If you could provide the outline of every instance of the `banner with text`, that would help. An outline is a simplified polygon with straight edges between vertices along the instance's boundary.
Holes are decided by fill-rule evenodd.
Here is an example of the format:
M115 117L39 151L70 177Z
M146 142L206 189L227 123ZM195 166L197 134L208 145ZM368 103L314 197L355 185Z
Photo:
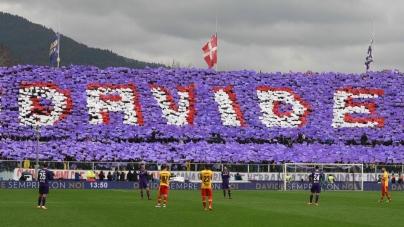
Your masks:
M357 173L326 173L326 175L332 174L336 182L362 181L362 177L364 182L376 182L378 174L374 173L363 173L365 174ZM240 174L243 180L256 181L283 181L283 173L245 173L241 172ZM75 173L79 173L81 179L85 179L87 171L85 170L51 170L55 175L55 179L63 178L64 179L75 179ZM172 175L179 177L183 177L185 181L186 180L191 181L195 181L199 180L199 172L195 171L171 171ZM310 173L298 172L300 173L288 173L291 177L291 181L307 181ZM30 169L16 168L14 171L14 180L18 180L23 172L28 172L34 175L35 173L35 169ZM221 181L221 172L213 172L213 181ZM159 178L159 171L149 171L153 176L154 180ZM234 173L230 173L230 179L235 180ZM100 169L95 171L98 180L98 174L100 173ZM111 171L103 171L106 176L108 172L113 172ZM125 176L129 171L119 171L121 172L125 172Z
M139 189L139 182L126 182L104 181L86 182L88 181L54 181L50 182L50 189L119 189ZM243 183L231 183L230 186L232 190L284 190L284 184L279 182L269 181L253 181L255 182ZM39 183L34 181L0 181L0 189L35 189L39 188ZM361 184L357 182L353 183L347 182L338 182L334 184L327 184L322 186L322 190L332 190L336 191L345 190L361 190ZM170 190L200 190L201 183L183 182L170 182ZM311 184L306 182L294 182L287 184L287 190L310 190ZM368 191L377 190L381 190L381 185L374 182L365 182L363 186L363 190ZM389 190L394 191L404 191L404 184L389 184ZM159 187L159 183L149 183L149 188L156 191ZM213 183L212 186L213 190L221 190L221 183Z

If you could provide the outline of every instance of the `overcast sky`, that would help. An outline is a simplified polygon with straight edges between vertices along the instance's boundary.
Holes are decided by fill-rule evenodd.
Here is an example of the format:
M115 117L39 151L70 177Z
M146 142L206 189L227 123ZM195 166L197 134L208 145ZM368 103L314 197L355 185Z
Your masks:
M218 70L251 70L267 72L305 72L309 70L321 72L329 72L360 73L365 71L364 63L375 21L376 33L374 51L375 64L371 65L371 70L398 69L402 71L404 63L404 30L402 26L404 19L404 1L396 0L381 1L377 0L296 0L292 1L280 0L151 0L0 0L0 11L18 15L36 23L58 30L58 11L61 10L61 33L91 47L111 50L119 55L139 60L160 63L169 63L174 59L185 66L189 64L197 68L207 68L201 49L216 31L216 14L218 35ZM61 59L63 62L63 43L61 43Z

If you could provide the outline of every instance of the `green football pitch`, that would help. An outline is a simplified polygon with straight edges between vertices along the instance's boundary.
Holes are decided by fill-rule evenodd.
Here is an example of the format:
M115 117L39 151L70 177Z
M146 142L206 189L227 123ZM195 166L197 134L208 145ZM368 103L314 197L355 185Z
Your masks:
M380 192L327 191L320 194L319 206L308 206L309 191L232 191L233 199L224 199L221 191L214 191L213 204L213 210L204 212L199 191L185 190L171 190L166 208L156 208L157 198L157 191L151 191L152 200L141 200L139 190L51 190L46 204L48 210L37 210L37 190L21 189L17 190L3 189L0 192L0 220L1 226L9 227L18 226L55 226L59 227L66 226L72 227L129 226L225 226L353 226L400 226L403 222L404 193L398 192L391 192L392 202L377 203L380 196Z

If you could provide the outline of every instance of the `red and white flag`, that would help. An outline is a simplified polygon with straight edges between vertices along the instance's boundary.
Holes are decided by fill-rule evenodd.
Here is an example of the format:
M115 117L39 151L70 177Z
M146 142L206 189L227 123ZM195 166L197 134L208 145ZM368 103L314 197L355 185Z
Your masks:
M210 69L211 68L217 63L217 34L215 34L202 49L204 53L204 58Z

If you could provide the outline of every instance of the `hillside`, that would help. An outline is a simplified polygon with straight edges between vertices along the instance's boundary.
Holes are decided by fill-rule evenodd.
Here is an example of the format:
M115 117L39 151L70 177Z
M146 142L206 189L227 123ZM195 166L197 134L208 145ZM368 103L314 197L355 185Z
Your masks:
M22 17L2 12L0 12L0 45L4 45L15 59L18 59L20 64L49 65L49 59L48 54L51 41L55 35L54 31L42 25L33 23ZM61 65L68 65L72 64L79 65L93 65L101 68L105 68L110 66L115 67L126 67L142 69L146 66L153 68L159 67L164 65L154 63L150 63L126 58L118 55L108 50L104 50L97 48L91 48L72 39L61 34L61 45L63 52L61 52Z

